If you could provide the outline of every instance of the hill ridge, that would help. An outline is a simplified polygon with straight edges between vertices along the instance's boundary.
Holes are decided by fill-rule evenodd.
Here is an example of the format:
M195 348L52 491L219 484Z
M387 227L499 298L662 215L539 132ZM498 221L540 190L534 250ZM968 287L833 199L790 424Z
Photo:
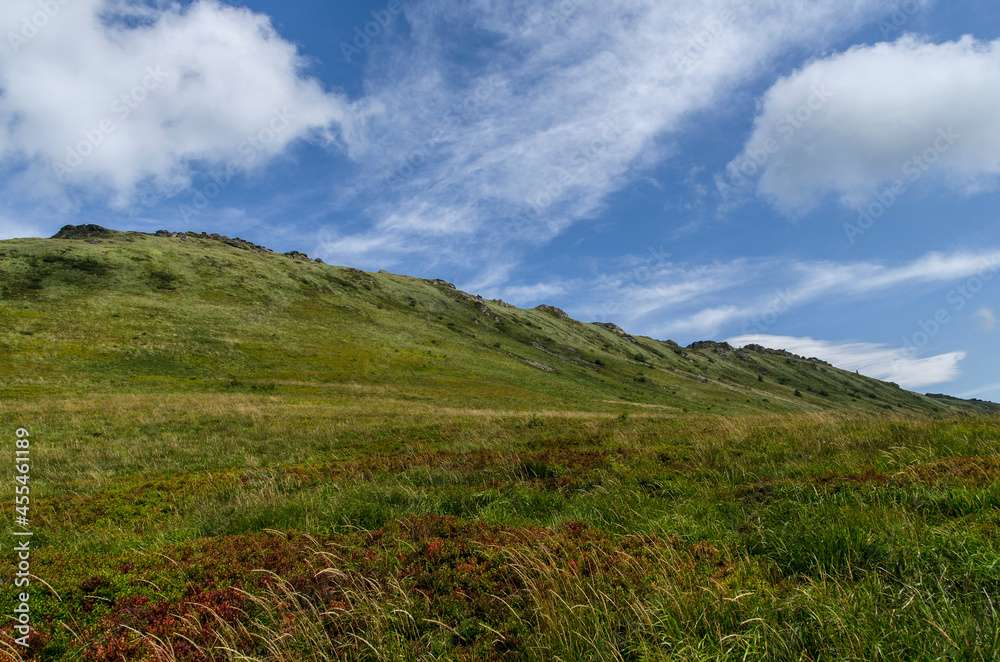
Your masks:
M82 381L110 388L117 378L154 389L219 389L220 375L249 389L287 388L293 381L320 390L334 384L355 383L390 389L401 397L415 397L467 405L628 411L654 404L683 412L740 413L791 411L895 412L924 415L996 413L1000 408L992 403L928 397L833 367L824 361L757 345L735 348L725 342L699 341L683 347L672 341L631 335L613 323L581 322L549 304L526 310L459 290L451 282L327 265L298 251L279 253L240 238L205 232L122 232L90 224L65 226L53 238L0 241L0 313L12 323L0 343L21 361L9 371L20 388L33 388L27 372L32 365L63 388L80 388Z

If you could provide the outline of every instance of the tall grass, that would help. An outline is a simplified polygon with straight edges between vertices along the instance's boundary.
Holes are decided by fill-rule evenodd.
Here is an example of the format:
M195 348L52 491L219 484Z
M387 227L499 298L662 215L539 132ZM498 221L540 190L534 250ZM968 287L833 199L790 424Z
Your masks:
M918 571L901 582L873 573L851 578L821 570L799 581L783 580L777 567L753 556L731 557L706 543L689 545L669 536L626 537L614 545L577 529L556 537L542 535L536 540L508 541L493 550L503 570L489 569L489 560L436 558L430 573L466 572L455 581L460 594L458 598L436 595L388 572L376 577L354 568L348 553L313 550L316 568L311 585L274 576L267 590L251 598L256 611L253 618L235 624L220 618L217 640L200 648L206 659L293 662L303 660L603 660L621 662L636 660L993 660L1000 647L994 592L960 594L944 586L935 572ZM473 591L484 586L468 576L469 568L488 579L490 610L477 609ZM171 660L169 646L147 636L148 647ZM435 550L436 538L425 549Z
M97 396L87 401L43 397L32 403L0 403L0 418L32 427L36 571L52 588L36 592L40 644L47 659L88 659L335 660L443 659L464 660L989 660L997 651L996 597L1000 590L1000 429L994 419L931 420L833 415L716 417L503 410L438 410L374 392L364 403L339 395L219 393L212 396ZM0 612L11 612L16 594L0 586Z

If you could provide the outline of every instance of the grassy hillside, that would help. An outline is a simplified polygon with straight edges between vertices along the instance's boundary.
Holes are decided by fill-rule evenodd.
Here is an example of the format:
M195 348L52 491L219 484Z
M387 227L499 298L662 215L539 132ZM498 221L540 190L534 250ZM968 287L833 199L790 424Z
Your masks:
M365 386L377 387L402 398L458 406L547 410L703 412L727 413L848 411L872 413L887 410L940 414L976 410L964 401L926 398L884 383L783 352L739 350L708 342L682 348L671 342L630 336L613 325L582 324L551 307L523 310L461 292L445 282L331 266L274 253L242 241L202 235L157 236L75 229L64 230L66 239L0 241L0 347L10 359L2 368L2 393L27 396L71 390L80 393L131 391L188 393L229 391L342 393Z
M0 657L42 660L523 660L995 660L1000 649L1000 426L992 404L921 395L780 351L699 343L687 348L569 319L556 309L520 310L457 291L447 283L335 267L208 235L158 236L71 227L61 239L0 241L0 457L13 462L18 427L30 433L31 647L16 646L12 619L0 622ZM0 556L0 616L13 615L23 589L15 587L14 526ZM15 516L13 477L0 500L5 518Z

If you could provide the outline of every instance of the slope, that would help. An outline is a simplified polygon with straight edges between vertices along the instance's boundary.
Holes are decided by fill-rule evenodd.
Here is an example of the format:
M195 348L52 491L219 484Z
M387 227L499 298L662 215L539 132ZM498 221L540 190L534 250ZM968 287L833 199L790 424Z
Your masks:
M540 662L544 660L929 659L992 660L1000 647L994 597L1000 584L1000 436L993 404L916 394L778 350L703 342L687 346L630 335L613 325L581 324L551 306L525 311L459 291L446 282L336 267L217 235L119 233L78 225L52 239L0 241L0 428L18 470L0 510L8 513L11 550L30 534L30 555L0 554L0 577L30 572L30 585L0 585L0 614L20 614L29 591L30 651L11 652L12 660L349 660L430 659L472 662ZM9 652L23 620L0 623L0 646Z
M0 346L8 360L0 367L3 396L31 397L55 393L143 392L294 391L320 393L332 388L379 389L395 398L452 406L528 410L640 411L723 413L843 411L939 414L996 412L990 404L926 397L810 359L758 346L738 351L724 344L703 341L684 348L672 342L632 336L612 324L585 324L548 305L527 311L462 292L447 282L326 265L298 253L278 254L251 243L214 234L117 232L94 226L68 226L53 238L0 241Z

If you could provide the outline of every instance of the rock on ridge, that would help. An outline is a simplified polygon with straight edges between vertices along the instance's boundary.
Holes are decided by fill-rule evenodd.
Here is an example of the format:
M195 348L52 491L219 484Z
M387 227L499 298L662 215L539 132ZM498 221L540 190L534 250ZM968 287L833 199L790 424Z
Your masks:
M536 309L551 315L561 320L571 320L570 316L565 311L553 306L543 304L536 307Z
M82 225L65 225L51 238L56 239L84 239L110 235L116 232L95 224L84 224Z
M594 323L595 326L602 328L621 337L627 341L633 343L638 343L638 341L631 335L626 332L616 324L612 323Z

